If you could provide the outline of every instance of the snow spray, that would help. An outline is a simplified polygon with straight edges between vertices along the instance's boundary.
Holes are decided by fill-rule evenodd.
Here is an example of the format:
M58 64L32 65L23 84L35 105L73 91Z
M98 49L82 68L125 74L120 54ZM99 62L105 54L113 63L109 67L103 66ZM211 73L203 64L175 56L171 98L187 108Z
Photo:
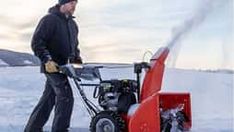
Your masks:
M208 15L214 8L219 0L202 0L197 9L192 17L186 20L180 25L172 29L172 36L170 40L168 41L167 46L170 50L169 58L167 62L167 65L170 67L175 67L175 65L181 46L181 45L180 41L189 33L196 27L200 25L205 19Z
M231 46L230 43L234 42L231 40L233 37L232 38L230 37L226 39L225 39L222 44L222 48L221 46L223 55L222 58L221 67L225 69L230 69L234 70L233 67L234 69L234 60L233 62L234 58L234 52L233 54L234 47L231 43ZM234 85L233 86L234 88Z
M226 6L224 7L227 15L230 19L228 19L225 23L225 32L223 37L222 46L222 54L223 52L221 67L225 69L230 69L234 70L234 55L233 50L234 52L234 47L233 43L234 41L233 24L233 1L231 0L227 0Z

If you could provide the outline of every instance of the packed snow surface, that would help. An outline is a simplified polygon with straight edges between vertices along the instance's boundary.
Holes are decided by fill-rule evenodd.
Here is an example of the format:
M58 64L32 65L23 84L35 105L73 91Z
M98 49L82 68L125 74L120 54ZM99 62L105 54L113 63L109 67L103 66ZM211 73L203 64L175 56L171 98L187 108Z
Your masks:
M234 132L233 123L234 118L233 115L233 74L221 73L202 72L191 70L170 69L168 68L165 70L163 82L162 91L171 92L190 92L192 101L192 113L193 123L192 132ZM0 132L22 132L25 125L34 107L37 103L44 89L44 85L45 79L44 75L39 72L39 67L1 67L0 72ZM88 132L90 118L86 110L80 100L77 89L73 88L75 99L75 104L71 124L71 132ZM124 79L129 78L134 79L135 77L132 66L127 68L107 69L102 69L101 72L103 79ZM93 89L92 87L86 87L84 89L88 97L97 104L97 100L92 99ZM53 117L53 112L45 127L46 130L50 130Z

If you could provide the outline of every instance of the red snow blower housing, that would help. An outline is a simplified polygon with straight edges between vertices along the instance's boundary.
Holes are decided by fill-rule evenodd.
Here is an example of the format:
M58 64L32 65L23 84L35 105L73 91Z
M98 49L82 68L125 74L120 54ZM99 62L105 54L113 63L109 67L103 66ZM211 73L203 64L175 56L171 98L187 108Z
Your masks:
M151 58L150 63L143 62L134 64L134 71L136 74L136 80L124 79L126 80L102 80L98 68L106 68L103 66L84 66L81 68L75 68L70 65L61 66L60 68L61 72L68 75L75 83L83 100L84 104L92 118L90 125L90 131L93 132L177 132L186 131L190 129L192 125L190 93L174 93L160 92L163 78L164 68L165 67L164 63L170 50L166 47L158 50L155 55ZM86 98L85 94L81 86L95 86L94 94L93 96L98 99L99 107ZM96 77L100 79L100 84L82 84L79 78L87 79ZM144 68L146 72L142 87L140 83L140 76Z

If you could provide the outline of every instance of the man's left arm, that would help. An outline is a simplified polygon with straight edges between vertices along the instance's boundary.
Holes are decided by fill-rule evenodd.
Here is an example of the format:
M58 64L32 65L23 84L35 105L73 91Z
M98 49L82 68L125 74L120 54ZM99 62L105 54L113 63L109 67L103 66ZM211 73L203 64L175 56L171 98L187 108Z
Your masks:
M78 47L78 45L75 51L75 63L82 64L83 63L82 59L80 55L80 49Z
M77 38L75 44L76 44L75 49L75 54L74 63L82 64L83 63L82 59L80 55L79 42L79 36L78 38L79 32L79 28L76 22L74 22L76 28L77 34Z

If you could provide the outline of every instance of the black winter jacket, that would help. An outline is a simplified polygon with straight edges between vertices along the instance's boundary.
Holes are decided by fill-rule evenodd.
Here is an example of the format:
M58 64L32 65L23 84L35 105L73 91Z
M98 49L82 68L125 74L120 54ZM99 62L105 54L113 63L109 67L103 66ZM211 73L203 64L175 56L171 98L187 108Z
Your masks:
M80 52L78 48L78 34L79 30L77 25L73 19L75 17L71 16L67 17L62 13L59 10L59 5L57 5L49 9L49 13L41 19L34 33L31 44L33 50L36 56L38 56L41 61L41 72L45 72L45 69L44 64L50 59L51 59L60 65L64 65L65 63L66 65L69 60L71 63L82 63L82 60L80 56Z

